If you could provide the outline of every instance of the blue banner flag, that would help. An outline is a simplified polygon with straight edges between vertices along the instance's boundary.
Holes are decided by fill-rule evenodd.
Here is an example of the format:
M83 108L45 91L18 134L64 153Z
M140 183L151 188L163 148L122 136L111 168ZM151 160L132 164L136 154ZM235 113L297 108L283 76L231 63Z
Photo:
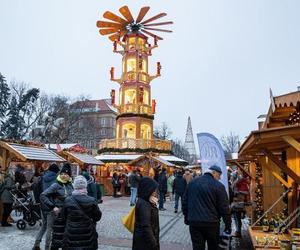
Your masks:
M228 194L228 184L227 169L224 151L220 143L217 138L213 135L208 133L198 133L197 136L199 148L200 156L200 161L202 169L202 172L205 173L211 165L216 165L220 167L222 171L221 180L220 180L225 187L225 188Z

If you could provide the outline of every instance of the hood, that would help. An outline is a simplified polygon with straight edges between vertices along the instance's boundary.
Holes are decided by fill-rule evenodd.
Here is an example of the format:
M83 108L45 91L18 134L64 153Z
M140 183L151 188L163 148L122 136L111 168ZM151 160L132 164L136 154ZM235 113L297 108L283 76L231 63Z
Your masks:
M44 175L43 176L43 180L45 183L49 183L54 181L56 179L57 175L55 172L50 171L46 171Z
M139 183L138 192L138 197L143 199L147 201L149 201L149 199L151 195L158 187L158 183L151 178L149 177L143 177Z
M84 172L86 171L82 172L82 176L84 176L87 181L87 184L90 184L94 182L94 178L86 172Z

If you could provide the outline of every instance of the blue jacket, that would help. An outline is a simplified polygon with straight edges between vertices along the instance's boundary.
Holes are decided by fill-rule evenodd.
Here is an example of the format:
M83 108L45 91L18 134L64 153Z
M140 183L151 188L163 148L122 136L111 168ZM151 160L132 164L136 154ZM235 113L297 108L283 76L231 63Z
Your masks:
M48 188L54 183L56 182L57 173L47 170L44 174L42 178L42 191L46 190Z
M183 212L185 219L190 225L195 226L199 226L218 225L220 221L221 216L225 224L225 229L231 229L231 218L229 209L229 205L228 196L222 183L214 179L210 173L205 173L203 176L194 178L189 184L184 195L182 206Z

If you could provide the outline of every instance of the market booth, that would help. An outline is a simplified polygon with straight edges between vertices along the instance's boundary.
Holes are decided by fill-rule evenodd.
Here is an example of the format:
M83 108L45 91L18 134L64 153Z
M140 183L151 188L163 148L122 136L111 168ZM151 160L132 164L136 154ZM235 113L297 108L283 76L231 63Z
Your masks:
M249 231L253 245L255 249L281 249L290 249L292 243L295 247L299 241L292 242L291 239L298 239L297 220L299 224L300 211L297 190L300 183L300 136L299 111L300 91L277 97L271 98L271 104L265 121L260 124L259 130L252 131L240 148L239 153L239 159L246 158L250 162L248 171L250 177L255 177L255 184L253 201L255 202L255 207L252 220L252 226Z

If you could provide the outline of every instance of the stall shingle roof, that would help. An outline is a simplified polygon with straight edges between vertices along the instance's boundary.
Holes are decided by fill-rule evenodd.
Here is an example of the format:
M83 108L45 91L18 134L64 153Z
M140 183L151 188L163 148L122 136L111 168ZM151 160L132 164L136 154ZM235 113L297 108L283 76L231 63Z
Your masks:
M24 146L19 144L9 143L3 143L3 145L6 149L10 150L23 160L47 161L63 162L66 160L55 153L45 148L40 147Z
M101 161L97 159L90 155L86 154L70 152L67 153L69 154L81 162L85 164L96 165L103 165L105 164Z

